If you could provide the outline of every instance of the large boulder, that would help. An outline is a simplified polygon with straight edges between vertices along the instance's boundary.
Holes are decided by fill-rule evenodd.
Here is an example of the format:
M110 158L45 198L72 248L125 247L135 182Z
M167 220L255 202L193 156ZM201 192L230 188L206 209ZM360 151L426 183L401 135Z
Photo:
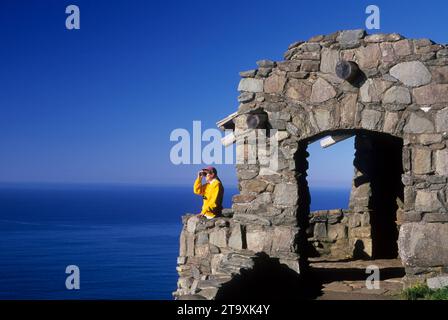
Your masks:
M436 223L406 223L401 226L398 244L400 256L405 266L410 267L425 267L448 266L448 246L446 245L448 242L448 224Z

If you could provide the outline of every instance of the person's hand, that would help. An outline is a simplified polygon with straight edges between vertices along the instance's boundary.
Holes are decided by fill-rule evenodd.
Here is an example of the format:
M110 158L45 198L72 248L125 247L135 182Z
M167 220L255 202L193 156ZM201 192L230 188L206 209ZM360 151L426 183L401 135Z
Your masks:
M196 215L199 219L201 219L205 218L205 215L202 213L200 213Z
M198 171L197 175L199 177L197 178L202 178L202 173L201 175L202 171L203 170Z

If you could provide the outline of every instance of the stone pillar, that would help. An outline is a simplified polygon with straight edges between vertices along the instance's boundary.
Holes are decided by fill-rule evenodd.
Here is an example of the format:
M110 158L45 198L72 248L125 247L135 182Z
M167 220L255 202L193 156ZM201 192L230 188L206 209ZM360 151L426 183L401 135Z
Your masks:
M402 179L405 185L404 200L404 222L401 227L398 244L401 258L406 268L406 285L411 285L416 282L436 274L448 274L448 189L447 185L448 173L448 152L446 135L441 133L415 135L413 134L407 135L405 139L404 158L404 163L405 172Z
M354 250L354 255L376 258L393 258L398 256L397 245L398 232L397 221L397 213L403 211L403 188L401 177L403 172L402 157L402 143L401 139L385 134L369 133L359 133L355 139L355 174L350 201L350 207L352 214L349 224L349 238Z
M371 212L370 208L372 193L371 177L372 165L372 155L374 151L371 139L364 135L358 134L355 138L354 178L352 184L352 190L350 196L350 201L349 206L351 213L349 217L349 243L352 253L352 257L357 258L361 258L372 257L372 243L370 219Z

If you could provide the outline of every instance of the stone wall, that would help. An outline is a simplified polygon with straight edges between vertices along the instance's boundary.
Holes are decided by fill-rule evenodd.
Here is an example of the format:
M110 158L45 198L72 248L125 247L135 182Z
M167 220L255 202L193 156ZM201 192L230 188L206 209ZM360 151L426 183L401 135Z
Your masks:
M359 241L367 242L371 240L371 229L369 219L365 219L369 215L361 215L348 210L334 209L332 210L322 210L311 212L309 226L307 230L308 240L312 247L307 255L309 257L313 257L326 260L342 260L362 257L363 250L360 251Z
M250 223L244 224L234 219L232 211L227 209L224 213L227 217L221 217L210 220L200 218L196 215L186 214L183 218L183 227L180 238L180 250L177 262L177 269L179 276L176 292L173 293L176 298L187 299L214 299L222 285L230 281L243 270L249 270L253 267L257 252L266 252L278 256L280 262L299 274L299 266L293 255L288 254L294 244L294 235L287 229L280 227L274 227L273 230L265 231L263 227L253 229Z
M224 255L241 254L250 261L251 254L262 252L273 258L281 259L298 272L306 256L308 219L310 198L306 177L308 167L306 150L309 143L329 134L348 133L356 135L355 177L349 209L362 221L369 220L372 225L371 241L362 235L364 252L375 256L376 243L382 246L380 237L375 237L376 219L383 219L379 214L383 209L381 187L387 186L388 176L393 176L391 190L395 194L387 199L387 211L393 207L401 225L398 242L399 253L409 277L445 272L448 265L448 189L447 185L448 171L448 48L426 39L406 39L398 34L384 34L366 35L364 30L349 30L314 37L305 42L301 41L291 44L285 54L283 61L259 60L256 69L241 72L239 104L234 133L238 139L249 130L248 119L251 115L260 114L267 116L266 128L275 129L279 144L278 167L274 172L262 159L250 164L236 165L240 194L234 197L232 208L234 215L228 219L229 226L212 238L222 240L224 233L230 238L234 228L244 230L246 248L240 250L227 246L223 247ZM192 260L203 266L198 278L216 275L210 266L212 251L197 257L189 248L179 255L185 269ZM342 60L355 62L361 72L351 81L342 80L335 73L336 64ZM189 239L199 231L189 232L184 230L182 238ZM184 270L179 275L183 282L192 271ZM191 288L189 282L181 286L177 294L184 293L183 288ZM392 170L387 164L389 151L393 159ZM396 149L400 149L400 160L398 165ZM239 154L248 155L248 150Z

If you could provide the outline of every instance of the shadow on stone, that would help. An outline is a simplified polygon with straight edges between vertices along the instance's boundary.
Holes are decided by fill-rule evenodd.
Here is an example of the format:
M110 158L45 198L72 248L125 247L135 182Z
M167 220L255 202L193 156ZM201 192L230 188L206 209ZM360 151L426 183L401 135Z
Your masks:
M321 294L321 287L309 274L305 276L301 276L284 264L281 264L277 258L271 258L263 253L259 253L254 260L254 267L249 270L243 270L240 275L235 276L232 280L222 286L219 290L216 297L217 300L255 300L259 301L264 299L277 300L292 300L313 299Z
M364 268L340 268L342 269L334 268L311 268L310 272L314 279L319 279L319 284L324 284L339 281L361 281L366 280L369 274L366 273ZM402 278L405 274L405 270L401 267L389 267L385 268L380 268L381 276L381 281L397 278Z
M351 82L354 87L361 88L363 84L367 81L368 77L366 75L363 71L359 70L359 71L355 79Z
M372 259L366 254L364 244L361 240L356 240L355 245L354 243L353 257L354 258L350 260L355 260L359 259L363 260L367 260Z

